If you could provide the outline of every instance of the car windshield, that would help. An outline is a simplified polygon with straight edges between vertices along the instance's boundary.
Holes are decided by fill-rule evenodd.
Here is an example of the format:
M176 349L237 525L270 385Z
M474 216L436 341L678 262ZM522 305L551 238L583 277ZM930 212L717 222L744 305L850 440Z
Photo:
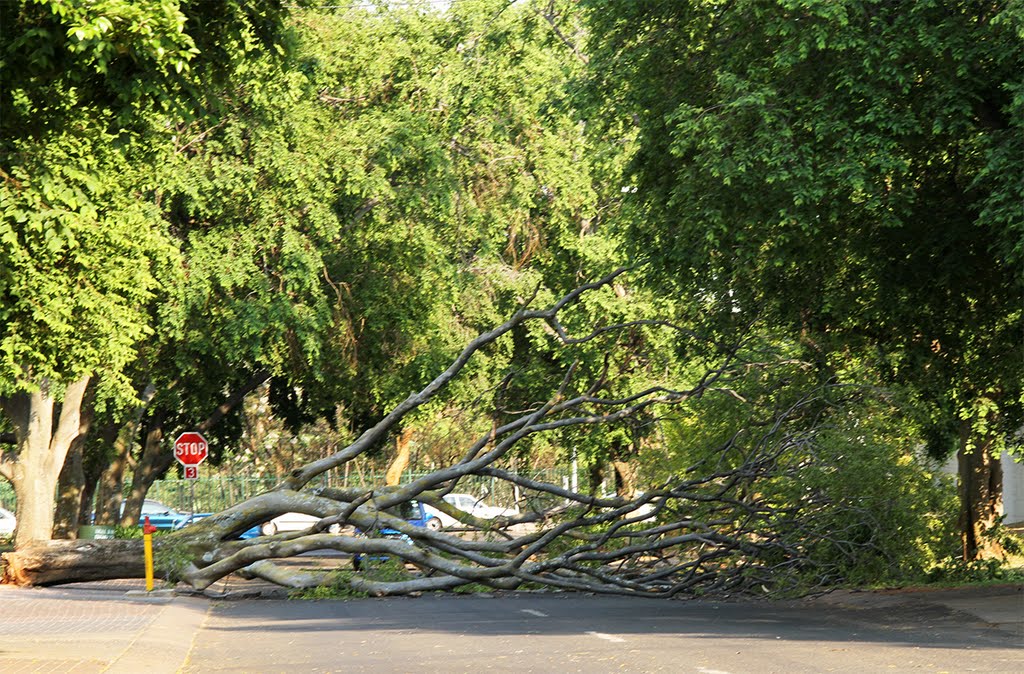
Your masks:
M400 504L400 516L404 519L415 519L419 517L419 503L416 501L411 501Z

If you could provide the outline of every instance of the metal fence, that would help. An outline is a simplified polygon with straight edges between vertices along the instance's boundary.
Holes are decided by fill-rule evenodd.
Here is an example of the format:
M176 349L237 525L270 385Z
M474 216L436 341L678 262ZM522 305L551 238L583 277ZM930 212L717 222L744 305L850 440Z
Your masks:
M7 480L0 479L0 506L11 511L15 510L15 494L13 486Z
M146 498L154 499L179 510L197 512L217 512L268 490L280 482L281 478L273 477L215 477L194 480L170 479L155 481L148 493ZM517 500L513 485L496 478L476 476L466 476L461 479L455 491L484 498L490 505L508 507ZM362 487L384 485L384 473L366 473L361 475L352 473L346 477L327 474L309 484L309 489L324 486L339 487ZM553 469L521 473L531 479L563 486L568 484L568 470ZM402 483L407 483L428 474L408 472L403 476Z
M169 479L155 481L146 496L178 510L196 512L217 512L268 490L281 481L280 477L211 476L195 480ZM454 491L469 494L485 499L490 505L508 507L515 503L517 496L512 485L496 478L476 476L464 476ZM377 486L385 484L384 473L351 473L347 475L325 474L310 484L311 489L323 486L340 487L362 487ZM531 479L550 483L560 486L569 486L570 472L567 468L524 472L519 473ZM13 486L5 480L0 480L0 506L15 511L16 502ZM401 483L407 483L429 474L428 472L406 472Z

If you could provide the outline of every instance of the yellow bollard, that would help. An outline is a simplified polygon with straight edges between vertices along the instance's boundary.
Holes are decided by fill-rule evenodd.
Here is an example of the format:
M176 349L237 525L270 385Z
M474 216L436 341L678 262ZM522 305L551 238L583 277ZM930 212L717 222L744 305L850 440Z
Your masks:
M151 592L154 588L154 573L152 541L152 533L157 529L150 524L148 515L143 526L143 531L145 562L146 592Z

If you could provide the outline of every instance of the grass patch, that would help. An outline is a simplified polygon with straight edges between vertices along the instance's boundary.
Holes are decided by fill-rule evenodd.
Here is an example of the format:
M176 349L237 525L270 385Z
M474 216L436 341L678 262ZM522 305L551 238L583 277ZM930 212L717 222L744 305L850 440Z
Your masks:
M356 590L351 587L350 582L355 575L354 571L344 569L331 573L324 584L311 588L292 590L288 595L288 599L301 600L329 600L363 598L368 597L367 593Z

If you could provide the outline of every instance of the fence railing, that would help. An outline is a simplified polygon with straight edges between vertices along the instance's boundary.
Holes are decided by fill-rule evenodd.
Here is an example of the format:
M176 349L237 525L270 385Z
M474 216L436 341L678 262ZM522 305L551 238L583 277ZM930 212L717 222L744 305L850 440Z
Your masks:
M161 502L178 510L196 512L217 512L271 489L282 478L272 477L208 477L195 480L169 479L155 481L146 497ZM465 476L460 481L455 491L483 498L491 505L503 507L511 506L517 500L513 485L496 478L477 476ZM343 487L375 486L384 484L384 474L365 473L361 475L351 474L346 477L327 474L309 484L310 489L322 486ZM567 484L568 469L552 469L520 473L532 479L547 482L561 486ZM403 476L402 483L407 483L430 473L408 472Z
M0 507L13 511L16 503L13 485L6 480L0 479Z
M196 512L218 512L270 489L282 479L277 477L233 476L211 476L195 480L169 479L155 481L147 494L147 498L159 501L177 510ZM485 499L491 506L509 507L517 500L513 485L496 478L477 476L464 476L454 491L469 494ZM339 487L365 487L385 484L384 473L352 473L346 476L329 473L321 476L309 485L313 488L324 486ZM562 486L569 486L569 469L555 469L519 472L529 478ZM5 480L0 480L0 506L15 511L16 501L13 486ZM429 474L428 472L406 472L401 483L407 483Z

